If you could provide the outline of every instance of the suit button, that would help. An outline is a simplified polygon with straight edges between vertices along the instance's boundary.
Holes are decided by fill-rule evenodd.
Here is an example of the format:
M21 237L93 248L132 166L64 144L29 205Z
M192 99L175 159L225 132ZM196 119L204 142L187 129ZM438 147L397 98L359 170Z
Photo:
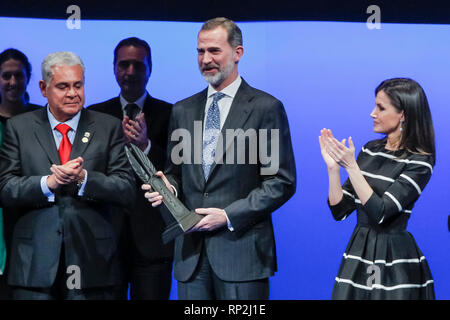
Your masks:
M204 197L207 198L208 197L208 193L204 193Z

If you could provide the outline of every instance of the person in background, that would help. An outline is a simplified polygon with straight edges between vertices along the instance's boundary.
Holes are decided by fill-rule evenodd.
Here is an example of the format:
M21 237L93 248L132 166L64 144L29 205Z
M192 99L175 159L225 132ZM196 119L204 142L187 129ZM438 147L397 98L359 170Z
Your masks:
M371 114L375 132L384 134L384 138L371 141L364 145L356 160L353 138L348 137L348 147L345 139L338 141L329 129L323 129L319 138L322 155L328 169L329 183L328 203L334 218L340 221L346 219L356 208L357 214L357 223L343 257L335 282L331 299L435 299L433 279L427 261L412 236L406 229L413 207L430 179L435 162L435 141L431 113L425 93L416 81L405 78L395 78L383 81L376 89L375 107ZM345 169L348 175L347 181L341 187L340 174L340 167Z
M18 114L40 108L40 106L29 103L29 94L25 91L30 80L32 68L25 54L16 49L10 48L0 53L0 149L1 147L2 136L6 120ZM7 255L9 250L10 239L14 222L17 218L13 210L9 210L7 214L3 215L2 209L0 203L0 299L5 300L10 298L10 290L7 285L6 278Z
M172 105L164 101L154 98L147 92L146 88L152 69L151 49L147 42L134 36L120 41L114 51L114 73L120 89L120 95L107 101L90 106L88 109L105 113L113 116L121 120L126 141L139 147L149 158L158 170L162 170L166 159L167 135L168 126ZM169 300L172 278L173 242L163 245L161 236L165 228L165 223L162 217L143 196L144 192L140 189L140 182L137 177L136 191L138 195L135 202L128 213L117 213L129 218L129 230L125 230L130 237L129 246L131 250L126 252L130 266L129 280L130 284L130 299L135 300ZM125 293L128 286L125 286Z

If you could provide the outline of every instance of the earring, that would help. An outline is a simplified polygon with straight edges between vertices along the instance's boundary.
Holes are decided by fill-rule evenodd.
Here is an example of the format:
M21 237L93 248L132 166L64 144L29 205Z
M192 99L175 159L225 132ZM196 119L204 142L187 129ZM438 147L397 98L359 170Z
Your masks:
M404 131L403 130L403 125L404 121L400 120L400 132Z

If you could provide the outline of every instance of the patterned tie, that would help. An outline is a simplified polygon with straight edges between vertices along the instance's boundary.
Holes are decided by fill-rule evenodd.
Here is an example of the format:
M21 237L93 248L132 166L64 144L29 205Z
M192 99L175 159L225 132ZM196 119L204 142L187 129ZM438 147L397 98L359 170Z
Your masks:
M63 136L58 150L61 162L61 164L65 164L69 159L70 154L72 145L71 144L67 134L70 129L71 131L71 127L66 124L59 124L56 126L56 130L58 130Z
M126 114L129 118L131 120L135 120L136 117L140 110L138 106L134 103L130 103L132 104L127 104L125 107Z
M226 95L220 92L216 92L213 96L213 101L208 110L206 119L205 130L203 138L203 150L202 165L205 179L208 180L209 175L211 167L214 162L215 152L216 147L218 138L220 133L220 113L218 105L218 101Z

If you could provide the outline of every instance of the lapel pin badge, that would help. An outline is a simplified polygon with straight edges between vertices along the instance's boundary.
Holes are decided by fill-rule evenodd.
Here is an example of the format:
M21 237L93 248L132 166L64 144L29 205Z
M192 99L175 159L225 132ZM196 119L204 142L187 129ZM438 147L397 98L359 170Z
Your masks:
M88 138L90 136L90 132L85 132L84 135L84 137Z
M90 140L86 137L83 137L82 140L83 143L86 143Z

